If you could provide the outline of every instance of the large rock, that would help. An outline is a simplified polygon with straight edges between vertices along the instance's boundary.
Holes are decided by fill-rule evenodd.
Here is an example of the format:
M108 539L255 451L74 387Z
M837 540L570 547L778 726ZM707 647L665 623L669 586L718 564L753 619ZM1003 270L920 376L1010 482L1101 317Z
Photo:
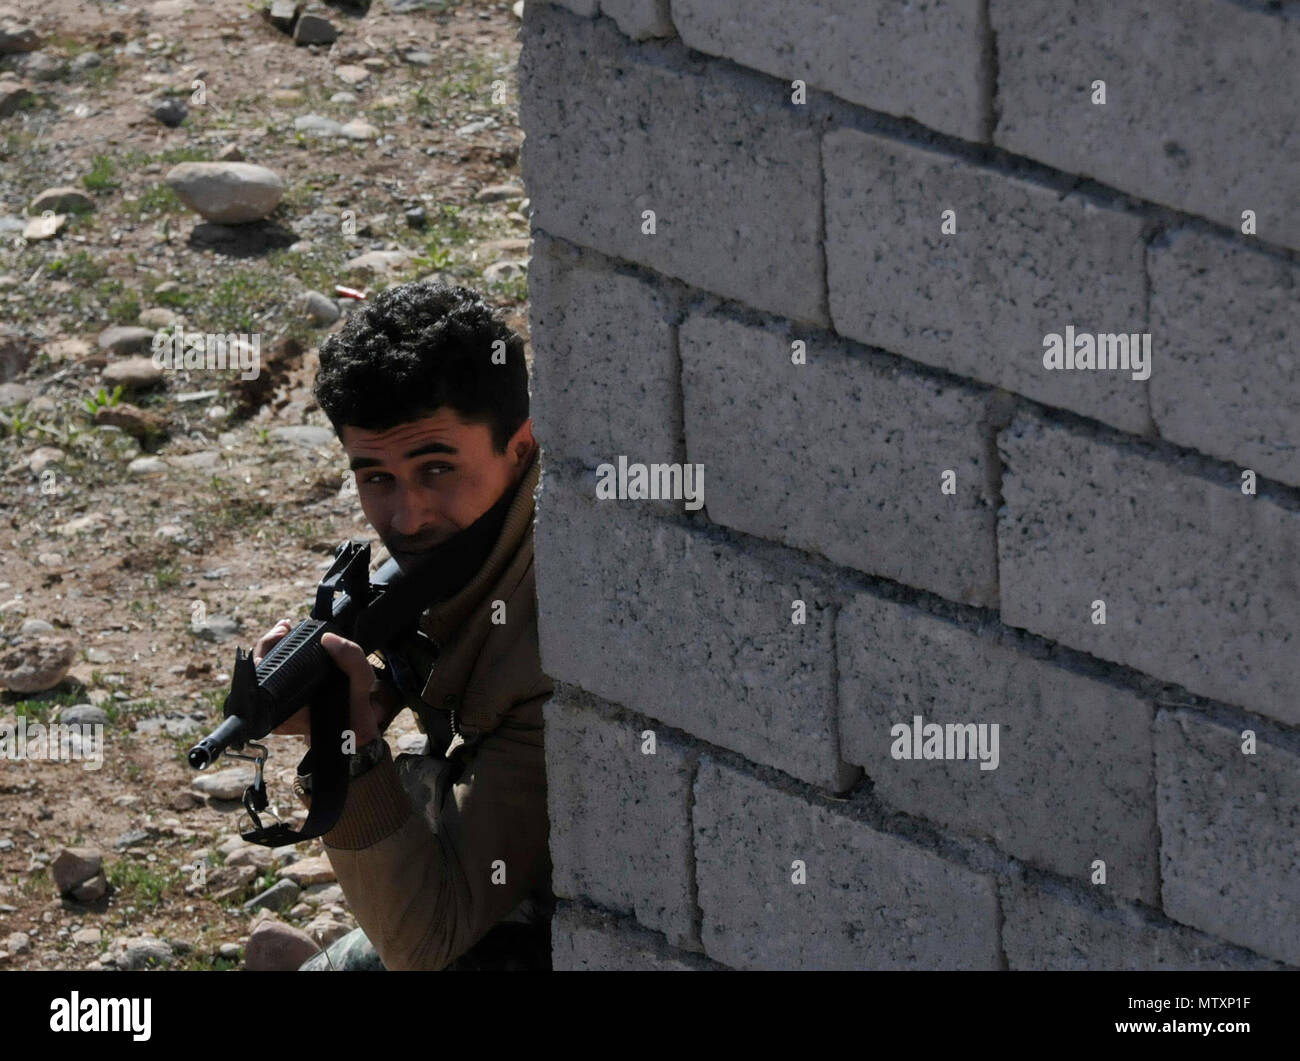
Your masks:
M8 116L16 112L31 95L30 89L21 81L11 78L2 78L0 82L0 117Z
M44 190L34 198L28 208L29 215L38 215L47 210L59 213L90 211L94 206L93 200L85 193L74 187L68 186L61 186Z
M0 383L11 381L27 369L33 358L35 351L34 341L19 329L12 326L0 326Z
M306 858L290 865L279 871L278 878L292 881L301 887L305 887L316 884L333 882L336 878L332 865L324 855L310 858Z
M277 174L263 166L244 162L186 162L173 167L166 176L166 181L185 204L209 221L221 224L236 224L261 220L272 212L285 191L285 184Z
M155 332L149 328L115 325L105 329L100 333L97 343L100 350L108 354L137 354L151 351Z
M120 970L136 970L170 965L174 959L173 951L170 945L154 937L143 936L131 938L120 937L113 940L101 960L103 964L113 966Z
M107 425L117 427L134 438L143 439L166 432L167 423L165 417L150 410L145 410L129 403L124 402L114 406L97 408L94 418L95 425Z
M34 29L9 17L0 17L0 55L22 52L28 52L36 50L40 45L40 40Z
M194 792L217 799L232 800L241 798L246 787L253 782L254 776L252 769L243 767L234 767L211 774L201 774L192 780L191 787Z
M50 868L53 879L61 894L69 894L98 875L102 869L102 854L98 849L91 847L62 848L56 856Z
M0 654L0 685L16 693L34 693L51 689L62 681L76 658L74 642L65 638L44 636L32 638L23 638Z
M152 358L140 356L121 359L110 364L102 372L102 381L110 389L119 384L127 388L147 388L159 384L163 377L163 369L153 363Z
M295 971L305 961L320 950L318 944L307 934L291 926L275 920L264 920L253 929L245 948L245 970L250 971Z
M328 44L336 40L338 34L336 29L329 20L317 14L309 13L304 13L298 19L294 29L294 42L299 45L318 44Z

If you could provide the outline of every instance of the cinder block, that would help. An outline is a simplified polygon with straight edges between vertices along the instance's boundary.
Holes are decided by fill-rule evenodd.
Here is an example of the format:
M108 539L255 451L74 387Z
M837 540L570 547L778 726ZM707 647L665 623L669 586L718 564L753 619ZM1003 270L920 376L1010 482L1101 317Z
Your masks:
M991 837L1002 850L1086 884L1096 858L1106 862L1107 893L1159 902L1150 705L1124 690L1034 658L913 608L862 594L843 608L837 621L841 755L865 769L880 797L906 812L973 835ZM911 734L915 715L927 723L984 725L985 745L960 749L965 759L917 759L910 735L895 760L892 727L901 723ZM990 739L997 724L996 749Z
M521 118L528 144L522 162L536 226L566 239L642 264L705 290L795 319L825 324L824 275L820 236L821 167L816 135L802 111L781 97L766 99L757 75L710 66L693 73L663 65L661 50L630 45L609 20L582 21L546 5L523 23L520 63ZM655 233L647 234L645 211L654 211Z
M972 141L987 140L987 118L992 82L991 56L979 0L939 0L925 4L900 4L893 0L820 0L816 3L790 3L779 0L674 0L672 13L683 41L691 48L757 69L788 82L798 79L855 104L918 121L937 130Z
M1097 206L1073 194L1062 199L1055 191L933 151L864 132L842 129L825 136L827 274L831 317L837 332L907 357L1097 419L1129 432L1144 432L1147 422L1145 382L1122 370L1047 369L1044 365L1044 337L1073 325L1078 333L1145 333L1142 218ZM943 234L944 211L954 211L955 234ZM1162 351L1152 343L1152 362L1158 372Z
M1165 971L1276 970L1283 966L1183 926L1160 921L1123 902L1113 905L1081 901L1063 888L1047 884L1031 886L1018 881L1007 881L1002 884L1003 944L1011 970Z
M595 476L572 482L550 468L543 475L535 534L542 665L552 679L569 683L814 784L840 790L853 778L836 756L830 589L805 572L749 557L739 548L636 513L637 501L595 500ZM792 601L806 602L806 624L792 624Z
M695 784L695 848L705 950L709 956L729 966L746 969L993 969L998 967L997 902L993 880L946 861L918 847L763 783L704 757ZM807 883L794 883L796 861L803 863Z
M1295 101L1300 95L1300 20L1222 0L1153 0L1140 4L1117 4L1107 0L990 0L989 14L998 50L997 100L1000 117L993 137L995 144L1063 170L1094 178L1147 199L1207 217L1240 231L1243 209L1257 212L1260 239L1300 248L1300 129L1295 120ZM1093 104L1093 82L1106 81L1106 104Z
M598 918L582 915L571 904L559 903L552 920L552 970L560 971L695 971L709 964L695 955L672 950L650 933L613 918Z
M1216 236L1181 230L1150 250L1152 332L1165 357L1150 383L1153 414L1163 437L1255 470L1257 474L1300 486L1300 368L1295 351L1300 339L1300 271L1293 265Z
M676 34L669 9L669 0L601 0L601 13L614 19L622 32L635 40L670 37Z
M753 326L697 311L681 325L680 340L688 459L705 465L705 504L711 521L820 554L833 561L914 585L968 604L997 604L994 487L987 435L988 393L902 371L893 359L848 350L847 344L816 342L794 328ZM792 341L807 341L807 364L791 363ZM954 470L956 494L943 494L943 471Z
M555 697L545 707L552 885L556 895L583 897L609 909L634 914L640 924L663 933L674 945L692 937L690 797L691 766L687 751L664 733L655 734L654 754L644 754L643 726L609 719L598 712Z
M1025 415L1017 417L998 438L1004 466L999 527L1000 581L1003 621L1095 655L1128 665L1197 693L1246 707L1291 724L1300 723L1300 660L1295 633L1300 627L1300 516L1262 497L1244 495L1229 472L1221 484L1205 479L1188 459L1157 460L1131 449ZM1105 625L1093 623L1094 601L1105 602Z
M1292 965L1300 965L1300 772L1300 758L1293 741L1284 744L1262 728L1255 727L1255 754L1243 753L1243 731L1216 723L1196 712L1160 710L1155 729L1164 903L1168 916Z
M537 231L529 273L531 342L534 356L532 410L535 432L549 454L578 459L592 468L626 454L629 461L670 462L676 460L681 415L677 408L678 373L673 352L672 303L643 281L616 272L594 252L567 246Z

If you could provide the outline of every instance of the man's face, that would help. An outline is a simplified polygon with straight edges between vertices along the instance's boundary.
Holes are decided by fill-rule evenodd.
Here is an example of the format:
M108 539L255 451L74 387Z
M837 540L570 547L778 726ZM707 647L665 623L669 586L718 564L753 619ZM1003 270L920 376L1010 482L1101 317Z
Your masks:
M535 446L530 419L522 424L501 455L493 452L489 425L464 422L455 410L444 406L429 416L377 432L345 424L341 439L354 473L363 512L391 554L404 569L409 569L423 551L438 545L482 516L519 480Z

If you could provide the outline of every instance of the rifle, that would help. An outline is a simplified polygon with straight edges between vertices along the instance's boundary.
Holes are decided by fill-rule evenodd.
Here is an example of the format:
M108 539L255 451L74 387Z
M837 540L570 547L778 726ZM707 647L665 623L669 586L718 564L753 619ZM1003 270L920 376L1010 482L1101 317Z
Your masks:
M498 537L513 498L509 490L477 520L425 554L419 566L407 573L391 558L371 577L369 543L348 540L338 547L333 563L319 583L310 617L300 622L255 666L251 653L238 648L229 693L223 705L224 721L187 753L191 767L203 771L223 754L255 763L255 776L241 800L254 828L240 831L245 841L275 847L317 837L332 828L343 809L350 776L342 738L349 725L349 681L319 641L329 631L356 642L368 656L418 629L419 617L431 604L450 598L479 570ZM299 777L310 775L312 798L309 814L300 831L283 822L264 827L257 813L269 806L263 770L270 751L259 742L303 707L310 706L310 747L296 770ZM252 756L227 750L247 745L256 751Z

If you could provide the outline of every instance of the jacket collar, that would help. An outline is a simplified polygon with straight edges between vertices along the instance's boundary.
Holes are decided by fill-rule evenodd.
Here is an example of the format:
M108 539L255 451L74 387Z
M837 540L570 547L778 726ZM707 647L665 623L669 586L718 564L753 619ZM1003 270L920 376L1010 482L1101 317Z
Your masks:
M498 539L481 568L455 596L432 606L422 614L419 625L422 632L439 644L445 643L462 624L484 595L496 582L516 552L531 524L534 510L534 494L540 478L540 445L535 448L529 463L515 489L515 494Z

